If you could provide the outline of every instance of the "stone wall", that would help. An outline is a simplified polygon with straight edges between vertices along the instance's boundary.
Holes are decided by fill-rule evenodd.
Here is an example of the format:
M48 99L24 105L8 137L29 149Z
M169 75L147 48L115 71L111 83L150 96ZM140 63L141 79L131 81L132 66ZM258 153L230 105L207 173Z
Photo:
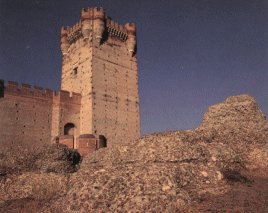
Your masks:
M53 90L42 90L41 88L35 87L31 90L29 85L24 84L20 86L15 82L8 82L8 83L4 90L4 97L0 98L0 136L0 145L7 143L7 144L14 143L19 144L46 143L50 142L51 124L52 115L51 117L53 94Z
M71 27L62 28L61 33L62 67L62 78L61 89L76 92L81 94L80 126L80 134L85 134L104 135L107 139L107 144L110 146L118 142L127 141L137 139L140 135L139 101L138 88L138 78L136 54L136 29L135 24L129 24L121 25L105 16L105 11L101 8L82 9L81 20Z
M3 81L0 81L0 142L12 143L17 142L21 143L56 142L56 139L68 134L70 127L74 139L73 148L79 148L79 135L93 135L97 138L101 135L108 146L125 141L130 141L139 138L140 134L139 100L138 89L138 79L136 54L136 29L135 24L129 23L121 25L107 17L103 8L89 8L82 10L80 21L73 26L61 29L62 72L61 89L57 94L53 91L31 86L24 84L20 86L15 82L9 82L5 88Z
M137 139L140 135L139 101L138 92L138 83L137 64L136 57L131 55L127 50L126 43L110 35L105 42L99 46L98 44L93 42L93 56L92 66L93 101L93 129L95 134L104 135L108 140L108 146L117 143L127 140Z
M61 136L65 134L64 132L64 128L66 124L73 124L74 126L74 133L73 131L74 139L74 148L77 148L77 140L79 136L80 132L80 114L81 102L81 98L80 94L74 93L70 93L66 91L61 90L58 94L53 96L52 121L52 132L51 136L53 140L56 136Z
M53 137L64 133L63 131L65 123L74 123L79 130L80 95L76 94L72 94L72 95L65 91L60 91L57 95L53 90L45 89L45 90L39 87L32 87L26 84L19 85L18 83L9 81L3 90L3 97L0 98L0 144L2 145L15 143L16 145L21 144L30 145L36 143L50 143Z
M72 91L77 93L81 93L82 97L82 103L80 111L80 124L81 128L80 130L80 134L85 134L92 133L92 71L91 73L92 66L92 50L89 42L85 41L81 38L75 41L70 45L68 54L63 56L62 70L61 89L63 90Z

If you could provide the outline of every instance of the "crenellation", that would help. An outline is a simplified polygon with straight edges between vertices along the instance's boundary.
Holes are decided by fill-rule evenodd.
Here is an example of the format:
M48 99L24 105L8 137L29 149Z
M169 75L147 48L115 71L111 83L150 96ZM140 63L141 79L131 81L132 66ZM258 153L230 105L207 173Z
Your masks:
M81 100L81 94L73 92L71 92L70 94L71 98L75 101L72 102L79 102L80 104Z
M66 29L63 25L61 28L61 36L63 36L67 35L67 27Z
M125 27L126 31L130 34L136 35L136 27L135 23L126 23L124 27Z
M104 19L105 17L105 12L103 8L101 7L94 7L93 10L93 15L94 19Z
M121 25L113 20L109 18L107 18L106 21L107 29L107 33L108 31L109 35L116 37L124 41L128 40L127 39L127 32L126 28L122 25Z
M31 85L22 83L20 89L20 94L23 95L27 95L25 96L30 95L34 95L32 94Z
M43 90L46 97L53 98L53 97L56 93L54 90L50 89L45 89Z
M93 8L85 8L87 9L83 8L82 7L81 16L82 21L83 20L88 19L92 19L93 17Z
M19 94L20 90L19 88L19 84L16 82L12 81L8 81L8 82L4 90L4 93L7 94L12 94L14 95Z
M109 17L105 16L105 12L103 8L94 7L96 8L89 8L85 9L83 8L81 12L81 19L75 24L72 27L62 28L61 33L61 47L63 55L68 54L71 43L72 44L80 38L83 37L83 39L88 39L94 34L96 39L98 40L97 44L100 44L103 38L103 34L108 33L108 37L112 39L118 39L122 41L126 41L127 43L128 49L132 56L135 51L136 45L136 27L134 23L126 23L125 25L121 25L113 20Z
M108 146L113 146L121 141L137 139L140 135L139 102L136 51L136 24L129 23L121 25L105 15L104 8L93 8L81 9L81 19L71 27L62 27L60 33L60 39L62 55L62 65L61 90L57 92L39 87L10 81L5 87L4 82L0 80L0 103L0 124L4 123L13 124L14 128L10 125L7 133L0 129L0 132L8 142L13 134L19 141L55 141L56 138L71 147L80 150L85 153L98 149L99 135L103 135L101 143L106 145L106 138ZM22 130L17 132L11 128Z
M73 43L82 36L82 22L80 21L78 22L71 27L67 27L67 40L69 44L72 44Z
M54 93L53 96L53 97L55 100L58 99L58 101L63 102L67 102L73 104L80 104L81 102L81 95L78 93L68 91L64 90L60 90L58 93Z
M55 92L54 90L48 89L43 89L42 87L34 86L29 85L24 83L20 84L17 82L12 81L8 81L7 85L4 88L4 93L8 95L19 96L24 97L39 98L44 99L48 99L52 100L53 96L53 95Z

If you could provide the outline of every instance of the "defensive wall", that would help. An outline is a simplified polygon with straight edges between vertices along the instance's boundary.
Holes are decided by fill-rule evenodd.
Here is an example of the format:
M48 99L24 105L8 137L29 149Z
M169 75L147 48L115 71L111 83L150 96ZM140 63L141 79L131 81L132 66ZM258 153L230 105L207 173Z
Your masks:
M115 145L120 142L136 140L140 135L140 124L137 63L136 52L136 27L134 23L119 24L106 15L104 8L92 8L82 9L80 20L71 27L62 27L60 33L61 39L60 45L62 53L61 91L57 92L51 90L10 81L6 85L0 80L0 144L6 143L10 144L54 143L63 143L72 148L78 148L83 154L102 147Z
M108 141L108 146L125 141L130 141L139 138L140 134L140 125L138 83L138 78L136 52L136 27L134 23L128 23L121 25L106 16L103 8L88 8L81 11L81 19L71 27L62 27L61 32L62 70L61 89L80 93L82 97L80 118L81 134L105 135Z
M57 94L55 91L34 86L33 87L27 84L20 84L10 81L5 85L3 80L1 80L0 92L1 96L0 101L0 144L7 143L25 144L32 143L50 143L53 138L58 135L64 134L64 125L67 123L74 123L79 131L79 119L81 96L75 93L70 93L66 91L59 91Z

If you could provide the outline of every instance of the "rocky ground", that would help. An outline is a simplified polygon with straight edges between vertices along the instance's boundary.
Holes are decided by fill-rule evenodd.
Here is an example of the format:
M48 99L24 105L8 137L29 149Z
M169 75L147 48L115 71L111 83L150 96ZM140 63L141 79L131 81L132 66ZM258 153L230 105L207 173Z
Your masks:
M19 174L8 174L2 175L1 183L0 206L2 212L17 212L15 210L36 209L32 212L264 212L268 212L268 122L252 97L244 95L227 98L224 102L210 107L198 129L184 131L166 132L149 135L129 144L125 143L115 147L102 149L83 159L78 172L74 172L77 167L73 167L72 173L65 173L64 169L56 170L57 166L50 169L43 167L38 163L36 167L38 171L43 168L42 172L23 172ZM46 195L47 189L54 189Z

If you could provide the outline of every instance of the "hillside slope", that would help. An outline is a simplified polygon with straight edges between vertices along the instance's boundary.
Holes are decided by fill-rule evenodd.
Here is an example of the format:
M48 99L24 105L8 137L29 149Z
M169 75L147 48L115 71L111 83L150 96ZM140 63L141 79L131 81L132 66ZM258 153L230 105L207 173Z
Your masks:
M0 194L0 211L7 212L30 212L29 208L33 208L35 212L264 212L268 212L268 123L265 116L258 107L254 99L247 95L228 97L224 102L209 107L200 126L194 130L166 132L148 135L134 142L126 142L116 147L102 149L84 158L78 172L68 173L69 169L60 157L58 164L48 163L55 157L49 157L50 161L44 161L44 156L59 156L54 154L43 155L41 163L37 156L35 163L37 170L30 173L25 171L18 175L8 174L0 180L0 186L3 190ZM57 164L61 165L58 170Z
M128 211L139 212L219 212L224 211L268 212L268 124L264 115L260 110L252 97L245 95L228 98L222 103L211 106L206 114L200 127L194 130L169 132L160 133L146 136L133 143L99 151L92 155L85 158L78 173L71 176L70 183L71 187L66 196L54 201L52 205L43 211L49 211L56 207L60 207L63 212L124 212Z

